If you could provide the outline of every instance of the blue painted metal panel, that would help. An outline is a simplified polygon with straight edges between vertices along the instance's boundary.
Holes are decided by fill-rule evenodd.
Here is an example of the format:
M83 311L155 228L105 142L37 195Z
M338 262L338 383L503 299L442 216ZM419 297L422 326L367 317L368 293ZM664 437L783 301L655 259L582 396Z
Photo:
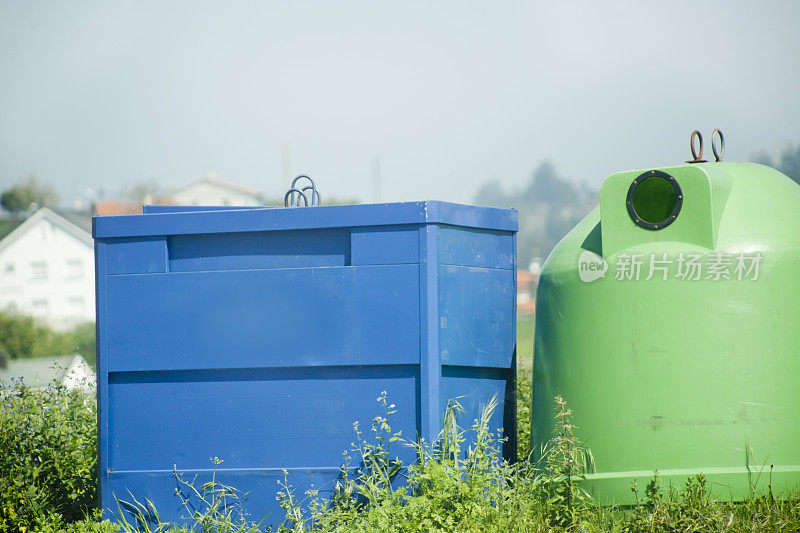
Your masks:
M419 365L390 365L392 366L231 369L188 371L112 373L109 378L110 412L109 439L116 444L110 451L109 467L116 471L141 470L144 464L148 470L171 470L175 464L187 469L209 469L211 456L223 459L224 469L335 467L353 440L353 422L358 421L366 430L379 411L376 398L383 390L398 407L392 423L406 435L415 435L417 426L416 400ZM142 446L142 436L146 436L148 446Z
M187 235L172 235L168 240L170 272L261 269L334 266L346 266L350 264L350 231L344 227L335 229L295 230Z
M162 235L161 237L135 238L121 238L113 240L115 245L107 248L106 263L106 273L111 274L124 274L157 273L166 271L167 255L165 239Z
M367 227L356 227L351 229L351 265L369 265L419 263L419 225L409 224L410 225Z
M97 373L96 377L97 389L97 418L98 450L99 496L102 508L106 511L114 500L111 496L111 489L104 474L108 472L109 445L108 430L108 409L109 403L108 390L107 323L108 300L107 295L107 244L101 240L96 240L94 245L95 257L96 330L96 359Z
M513 232L517 232L517 214L516 210L488 208L430 201L418 202L340 206L325 206L309 208L262 208L114 216L94 217L93 237L98 238L155 236L166 235L239 232L246 231L273 231L277 230L396 225L405 224L443 224Z
M441 226L438 240L439 244L439 264L445 264L491 268L514 269L515 262L514 237L512 233L506 232L447 226Z
M335 486L342 454L350 445L354 420L367 428L371 419L381 413L375 399L384 389L399 411L391 423L407 437L434 441L440 431L442 412L450 398L462 395L468 422L476 417L481 404L497 393L504 402L491 424L513 428L514 402L514 277L516 212L434 202L283 209L154 207L141 216L95 217L101 505L116 511L114 496L153 500L165 520L176 520L188 514L175 494L173 465L201 483L211 477L209 457L223 458L215 479L249 492L248 511L257 519L270 514L265 524L278 525L284 517L274 497L284 468L299 495L313 484L325 496ZM397 448L403 460L413 460L408 448ZM514 447L509 445L504 452L511 458Z
M441 360L443 364L482 367L510 368L515 354L515 316L509 308L509 302L516 297L513 270L439 265L439 329Z
M440 398L441 364L439 346L439 329L437 323L439 312L437 257L438 243L437 244L438 228L434 225L423 225L419 231L420 261L419 270L420 282L419 300L421 332L421 375L420 379L421 391L420 401L421 422L420 435L429 443L434 443L442 427L442 413L439 408Z
M384 266L183 273L110 277L108 281L109 300L116 303L107 313L109 371L197 369L334 365L397 364L419 364L419 350L418 265L390 265Z
M514 457L516 446L516 420L515 377L513 369L485 368L443 365L442 370L440 410L446 409L449 401L456 400L465 411L456 417L462 428L470 428L493 396L497 396L498 404L490 419L489 427L493 432L501 428L509 440L504 447L504 457ZM474 433L469 433L465 448L474 441Z
M444 224L468 228L474 228L512 232L516 233L518 229L518 218L516 209L503 209L468 206L447 202L424 202L428 206L429 222Z

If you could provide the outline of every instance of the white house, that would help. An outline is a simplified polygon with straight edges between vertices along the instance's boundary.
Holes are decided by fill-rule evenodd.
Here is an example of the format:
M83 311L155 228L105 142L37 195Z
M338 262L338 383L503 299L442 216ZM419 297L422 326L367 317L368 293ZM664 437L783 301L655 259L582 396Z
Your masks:
M171 202L176 205L241 206L256 206L263 205L261 194L257 190L237 184L225 181L219 178L215 171L210 171L205 178L176 191L169 195Z
M65 212L61 214L47 208L41 208L0 241L0 309L13 311L41 318L57 329L65 329L82 322L95 321L94 251L90 228L91 221L87 214L79 217Z
M54 382L62 384L68 389L80 389L90 394L96 388L96 377L95 373L83 357L77 354L69 356L55 357L41 357L22 359L8 359L5 354L0 354L0 381L10 387L13 379L20 379L29 386L36 388L45 387Z

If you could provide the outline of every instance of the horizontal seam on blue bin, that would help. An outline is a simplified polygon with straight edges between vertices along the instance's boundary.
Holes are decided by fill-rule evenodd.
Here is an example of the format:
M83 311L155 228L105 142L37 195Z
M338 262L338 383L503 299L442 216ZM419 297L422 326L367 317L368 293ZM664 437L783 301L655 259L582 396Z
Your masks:
M127 372L166 372L175 371L179 372L188 371L215 371L238 370L246 370L305 369L311 366L311 368L332 368L347 369L364 367L368 368L377 367L391 367L418 366L418 363L380 363L358 364L349 363L343 364L323 364L286 366L276 367L272 365L266 366L251 366L195 368L171 370L167 369L120 370L109 370L108 374L113 374Z
M176 471L180 473L192 472L205 473L213 473L215 470L217 473L242 471L243 472L255 472L259 471L283 475L283 470L291 471L318 471L323 472L340 471L341 467L331 467L254 467L232 468L203 469L197 468L156 469L128 470L112 470L107 471L107 475L137 474L148 473L166 473L170 474Z
M241 272L282 270L323 269L346 268L373 267L411 265L418 265L420 262L410 262L406 263L389 263L385 264L379 263L373 264L351 265L323 266L284 267L240 269L201 270L188 270L184 271L176 270L171 270L167 272L125 273L107 274L108 277L119 276L141 276L154 275L177 274L192 274L218 272ZM451 265L454 266L465 266L463 265ZM502 269L506 271L511 269ZM485 268L483 267L474 267L477 268Z
M419 362L402 363L359 364L296 366L279 367L275 366L263 367L203 368L169 369L117 370L108 370L108 377L109 383L115 385L127 383L126 378L134 378L142 380L146 377L153 379L162 376L166 378L166 374L170 374L176 377L191 378L183 381L209 381L197 378L202 374L214 374L215 381L258 381L265 377L255 373L266 374L266 380L273 379L280 375L288 375L292 373L303 372L306 379L331 379L324 376L337 372L348 372L350 376L340 376L340 379L359 379L359 373L377 372L389 370L396 373L407 372L412 375L419 370ZM232 376L244 372L250 372L244 375ZM175 380L165 380L169 384ZM267 375L271 373L272 377Z
M474 268L490 270L506 270L511 271L515 270L513 266L511 267L494 267L490 266L468 265L448 263L439 263L439 266L451 266L469 268Z

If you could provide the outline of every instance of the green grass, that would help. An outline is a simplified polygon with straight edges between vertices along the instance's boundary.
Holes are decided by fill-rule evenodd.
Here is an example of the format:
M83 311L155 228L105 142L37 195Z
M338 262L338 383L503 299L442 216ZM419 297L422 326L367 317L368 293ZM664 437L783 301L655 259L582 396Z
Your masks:
M532 368L533 352L534 321L534 315L530 314L517 314L517 363L519 371L525 371L529 374Z

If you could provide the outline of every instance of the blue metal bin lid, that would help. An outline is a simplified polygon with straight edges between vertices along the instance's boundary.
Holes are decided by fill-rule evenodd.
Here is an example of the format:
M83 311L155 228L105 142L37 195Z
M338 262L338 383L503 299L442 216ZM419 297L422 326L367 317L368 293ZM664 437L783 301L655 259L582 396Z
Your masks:
M518 231L518 216L516 210L484 207L437 201L286 208L257 207L253 208L216 207L202 208L191 207L149 206L142 215L93 216L93 235L94 239L191 234L221 233L392 225L407 224L444 224L464 227L514 232Z

